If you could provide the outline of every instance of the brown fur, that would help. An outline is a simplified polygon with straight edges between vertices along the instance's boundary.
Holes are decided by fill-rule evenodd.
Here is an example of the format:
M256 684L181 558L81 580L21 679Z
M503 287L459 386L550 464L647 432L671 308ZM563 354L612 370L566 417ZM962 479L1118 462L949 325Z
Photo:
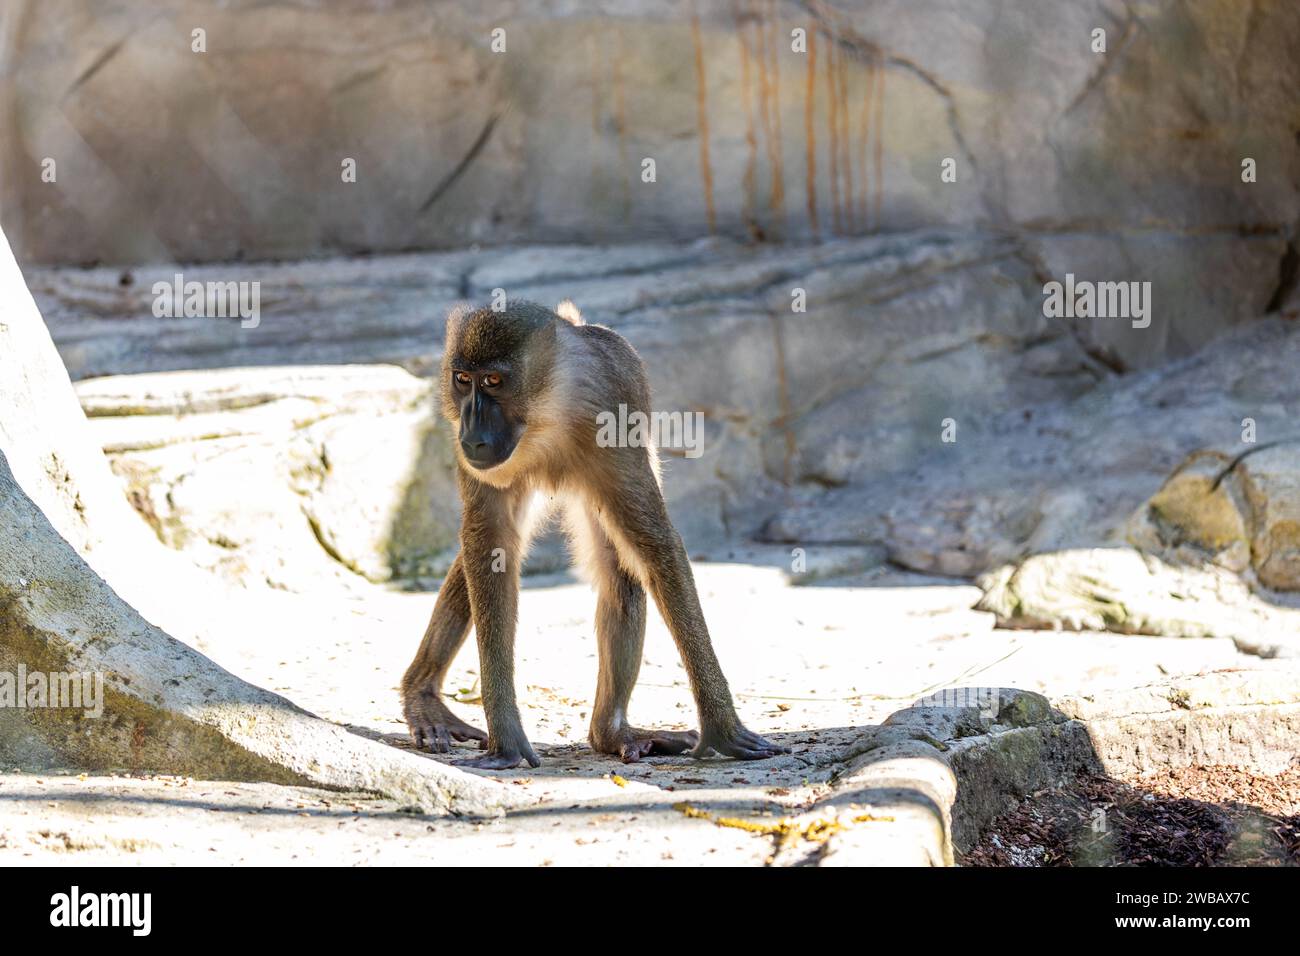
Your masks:
M540 762L523 732L515 697L513 665L520 568L538 514L559 501L578 561L598 592L596 624L600 663L590 734L593 748L631 760L653 753L711 752L753 760L785 751L745 729L737 717L728 686L712 648L686 552L669 519L659 485L657 454L652 447L599 447L597 415L626 403L630 411L651 412L645 369L632 347L613 330L584 323L567 300L556 313L529 303L510 304L504 311L453 312L448 321L441 387L443 409L450 423L463 434L462 410L489 401L501 427L518 438L506 460L477 468L458 450L463 514L460 552L440 592L424 638L402 684L405 714L416 746L446 753L453 740L479 740L488 752L476 765L496 769ZM700 734L641 730L628 724L627 708L639 669L644 638L647 589L656 602L682 655L700 716ZM448 667L467 635L472 620L477 637L487 735L453 716L442 699L441 688ZM503 382L490 396L478 392L484 374L501 374ZM454 383L457 371L471 379L474 389Z

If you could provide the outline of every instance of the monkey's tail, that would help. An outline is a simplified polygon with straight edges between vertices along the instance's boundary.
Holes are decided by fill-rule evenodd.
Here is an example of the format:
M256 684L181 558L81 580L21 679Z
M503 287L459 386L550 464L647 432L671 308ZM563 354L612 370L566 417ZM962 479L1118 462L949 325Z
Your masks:
M557 306L555 311L557 315L574 326L580 326L585 324L577 307L570 299L564 299Z

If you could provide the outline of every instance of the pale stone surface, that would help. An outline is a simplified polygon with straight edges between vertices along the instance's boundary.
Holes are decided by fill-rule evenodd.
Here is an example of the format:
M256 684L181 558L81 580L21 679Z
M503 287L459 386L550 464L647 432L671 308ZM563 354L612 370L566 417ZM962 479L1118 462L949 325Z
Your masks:
M1060 711L1087 725L1090 744L1106 773L1133 776L1167 767L1231 765L1253 768L1262 773L1280 773L1296 760L1300 748L1300 672L1293 670L1247 671L1193 675L1151 687L1112 692L1094 697L1070 697L1059 701Z
M400 369L381 365L236 369L110 377L82 382L77 387L94 435L108 453L130 499L162 541L234 583L260 585L305 592L317 587L351 587L364 582L441 576L454 554L460 509L448 429L436 411L431 386Z
M1078 549L1031 556L1016 566L1009 565L980 579L985 593L978 606L995 614L1003 626L1076 630L1108 630L1128 634L1147 634L1197 638L1231 638L1242 651L1265 657L1300 657L1300 607L1271 601L1256 594L1237 575L1217 567L1176 566L1124 546L1109 549Z
M370 795L236 782L209 782L172 778L131 779L96 776L2 774L0 788L7 803L0 817L0 859L7 865L383 865L461 866L472 865L583 865L728 866L761 865L770 852L770 840L692 819L670 808L677 798L668 793L653 804L627 799L625 791L604 780L608 800L565 813L559 828L545 814L470 823L402 812L402 803ZM748 810L718 793L702 804L727 814Z

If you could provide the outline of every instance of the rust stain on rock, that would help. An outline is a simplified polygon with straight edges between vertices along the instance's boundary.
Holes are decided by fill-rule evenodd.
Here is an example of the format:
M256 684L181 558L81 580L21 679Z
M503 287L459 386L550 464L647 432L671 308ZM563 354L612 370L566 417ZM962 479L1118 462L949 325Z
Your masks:
M781 126L781 106L779 92L779 49L780 37L775 25L775 0L770 0L766 15L756 13L755 22L757 41L762 121L768 161L770 186L769 208L778 232L784 219L784 191L783 148Z
M820 231L817 212L816 191L816 139L815 135L816 77L816 57L815 32L809 31L807 35L807 61L804 117L805 123L806 171L805 183L809 223L814 238L819 238Z
M697 119L702 182L705 201L708 229L711 235L716 229L716 220L713 191L713 184L709 151L709 130L707 100L707 82L699 19L693 7L691 20L697 87Z
M742 182L742 218L752 239L759 242L763 237L763 232L757 220L755 210L756 201L757 141L756 124L751 92L753 87L751 56L745 30L746 15L738 5L733 4L733 14L739 46L741 66L741 94L745 116L746 164Z
M848 94L847 76L850 65L847 57L842 54L837 60L838 102L837 142L841 150L839 167L844 180L842 191L845 200L844 219L846 230L851 233L856 231L855 215L855 195L851 146L851 123Z
M873 219L877 230L879 230L883 197L883 120L885 73L883 57L877 54L875 66L875 80L873 87L875 98L875 113L873 127L875 134L875 146L874 161L875 183Z
M840 235L843 231L840 212L840 189L838 119L839 108L838 85L836 81L836 61L842 54L838 49L834 36L828 34L826 56L826 81L828 98L827 119L827 143L830 189L832 232Z
M864 69L865 87L861 105L857 156L860 172L859 216L864 230L869 230L871 226L869 215L869 196L871 188L869 179L870 163L869 145L872 128L871 115L878 62L878 58L873 56Z

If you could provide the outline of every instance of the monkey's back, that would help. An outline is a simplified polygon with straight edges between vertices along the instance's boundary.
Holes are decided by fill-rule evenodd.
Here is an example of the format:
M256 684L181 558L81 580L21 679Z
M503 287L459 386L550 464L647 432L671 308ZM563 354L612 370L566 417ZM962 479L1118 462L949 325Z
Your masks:
M649 385L644 364L633 346L620 334L604 326L583 324L567 330L583 345L584 356L581 360L577 384L590 403L604 406L626 404L629 410L649 412L651 402Z

